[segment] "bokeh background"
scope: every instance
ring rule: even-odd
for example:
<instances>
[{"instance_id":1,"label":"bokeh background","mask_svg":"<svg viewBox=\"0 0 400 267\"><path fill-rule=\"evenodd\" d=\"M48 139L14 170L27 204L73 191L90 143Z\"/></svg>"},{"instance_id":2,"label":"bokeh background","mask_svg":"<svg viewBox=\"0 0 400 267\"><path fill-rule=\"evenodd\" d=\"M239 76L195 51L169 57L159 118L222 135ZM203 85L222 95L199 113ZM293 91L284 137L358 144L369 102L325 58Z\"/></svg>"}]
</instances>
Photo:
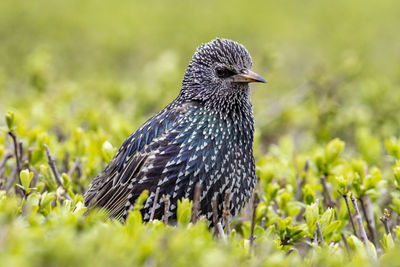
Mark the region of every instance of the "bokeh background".
<instances>
[{"instance_id":1,"label":"bokeh background","mask_svg":"<svg viewBox=\"0 0 400 267\"><path fill-rule=\"evenodd\" d=\"M221 1L151 1L46 0L28 1L16 0L0 2L0 114L10 109L27 122L26 127L50 129L62 139L68 139L79 126L86 132L100 132L116 146L150 116L174 99L179 91L184 71L197 46L216 37L230 38L245 45L253 57L254 69L270 82L266 85L253 85L253 97L257 129L261 137L262 150L286 135L293 137L297 146L306 146L314 142L324 142L337 136L357 146L356 135L374 135L385 138L399 133L400 67L399 2L386 0L377 2L355 1Z\"/></svg>"}]
</instances>

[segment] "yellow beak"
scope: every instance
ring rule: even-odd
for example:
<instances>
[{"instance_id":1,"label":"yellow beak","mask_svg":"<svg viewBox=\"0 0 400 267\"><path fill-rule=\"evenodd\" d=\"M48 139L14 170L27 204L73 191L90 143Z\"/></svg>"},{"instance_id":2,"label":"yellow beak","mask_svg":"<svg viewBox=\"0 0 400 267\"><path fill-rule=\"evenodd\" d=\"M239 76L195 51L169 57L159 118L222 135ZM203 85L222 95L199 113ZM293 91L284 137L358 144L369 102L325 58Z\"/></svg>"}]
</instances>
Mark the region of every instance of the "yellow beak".
<instances>
[{"instance_id":1,"label":"yellow beak","mask_svg":"<svg viewBox=\"0 0 400 267\"><path fill-rule=\"evenodd\" d=\"M256 73L250 70L244 70L242 73L232 76L232 78L234 82L245 83L256 82L267 83L267 81L262 77Z\"/></svg>"}]
</instances>

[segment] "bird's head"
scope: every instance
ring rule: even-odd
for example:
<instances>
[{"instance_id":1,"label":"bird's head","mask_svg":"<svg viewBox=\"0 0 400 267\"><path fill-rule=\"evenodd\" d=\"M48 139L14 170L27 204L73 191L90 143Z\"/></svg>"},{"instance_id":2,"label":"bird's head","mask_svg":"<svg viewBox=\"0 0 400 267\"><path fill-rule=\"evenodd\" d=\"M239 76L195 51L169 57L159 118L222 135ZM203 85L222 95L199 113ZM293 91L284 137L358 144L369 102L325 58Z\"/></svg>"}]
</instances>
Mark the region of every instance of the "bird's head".
<instances>
[{"instance_id":1,"label":"bird's head","mask_svg":"<svg viewBox=\"0 0 400 267\"><path fill-rule=\"evenodd\" d=\"M258 82L267 83L262 77L252 71L252 61L248 52L244 46L236 42L225 39L216 39L208 43L202 45L198 48L191 61L186 71L180 96L188 100L202 101L213 106L227 105L235 102L249 99L249 83L254 82Z\"/></svg>"}]
</instances>

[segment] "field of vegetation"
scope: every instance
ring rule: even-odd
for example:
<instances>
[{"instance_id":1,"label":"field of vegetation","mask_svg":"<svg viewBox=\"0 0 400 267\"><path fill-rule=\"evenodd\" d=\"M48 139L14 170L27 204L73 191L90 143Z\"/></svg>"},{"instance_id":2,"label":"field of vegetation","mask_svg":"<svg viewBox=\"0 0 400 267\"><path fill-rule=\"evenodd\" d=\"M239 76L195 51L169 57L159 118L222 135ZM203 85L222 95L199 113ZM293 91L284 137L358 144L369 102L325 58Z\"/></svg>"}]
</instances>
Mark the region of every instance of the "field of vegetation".
<instances>
[{"instance_id":1,"label":"field of vegetation","mask_svg":"<svg viewBox=\"0 0 400 267\"><path fill-rule=\"evenodd\" d=\"M0 266L303 266L400 266L400 260L400 25L400 2L394 0L372 1L241 1L163 1L35 0L0 1ZM147 119L161 109L178 95L184 71L197 46L217 37L233 39L245 45L253 57L254 70L269 81L266 85L253 84L252 93L256 127L255 153L259 180L254 198L224 232L212 233L203 221L191 223L191 202L183 199L178 208L178 226L169 226L158 220L143 224L139 212L145 193L125 224L105 218L102 212L94 212L84 217L83 195L90 182L105 166L125 139Z\"/></svg>"}]
</instances>

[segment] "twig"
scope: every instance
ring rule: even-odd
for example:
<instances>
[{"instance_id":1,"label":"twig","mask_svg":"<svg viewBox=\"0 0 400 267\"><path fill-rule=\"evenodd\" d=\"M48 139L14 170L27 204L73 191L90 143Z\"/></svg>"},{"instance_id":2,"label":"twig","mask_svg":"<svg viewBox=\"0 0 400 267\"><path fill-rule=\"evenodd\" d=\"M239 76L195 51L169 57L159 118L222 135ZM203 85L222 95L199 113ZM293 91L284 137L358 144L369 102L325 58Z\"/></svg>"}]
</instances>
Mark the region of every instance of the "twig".
<instances>
[{"instance_id":1,"label":"twig","mask_svg":"<svg viewBox=\"0 0 400 267\"><path fill-rule=\"evenodd\" d=\"M309 167L309 159L307 159L303 167L303 173L306 175L300 175L299 171L297 171L296 178L297 188L302 189L306 181L306 178ZM295 196L297 201L302 201L303 195L302 190L296 190L296 194Z\"/></svg>"},{"instance_id":2,"label":"twig","mask_svg":"<svg viewBox=\"0 0 400 267\"><path fill-rule=\"evenodd\" d=\"M4 174L5 169L5 165L7 161L11 158L12 158L13 154L11 151L6 151L3 156L1 160L0 161L0 178L2 178Z\"/></svg>"},{"instance_id":3,"label":"twig","mask_svg":"<svg viewBox=\"0 0 400 267\"><path fill-rule=\"evenodd\" d=\"M257 193L254 193L253 199L252 214L251 226L249 239L250 243L250 247L252 247L254 242L254 232L255 224L256 210L258 206L259 202L259 198Z\"/></svg>"},{"instance_id":4,"label":"twig","mask_svg":"<svg viewBox=\"0 0 400 267\"><path fill-rule=\"evenodd\" d=\"M328 188L326 179L326 175L325 174L321 176L320 180L323 187L323 191L325 196L324 201L325 201L327 206L333 208L334 208L334 204L330 196L330 193Z\"/></svg>"},{"instance_id":5,"label":"twig","mask_svg":"<svg viewBox=\"0 0 400 267\"><path fill-rule=\"evenodd\" d=\"M65 195L67 199L71 200L72 199L69 195L67 191L62 182L61 177L57 169L54 158L52 156L49 148L45 143L44 145L48 159L49 166L50 166L55 177L57 184L64 189L64 195Z\"/></svg>"},{"instance_id":6,"label":"twig","mask_svg":"<svg viewBox=\"0 0 400 267\"><path fill-rule=\"evenodd\" d=\"M324 237L323 237L321 228L319 223L318 221L316 222L317 232L318 233L320 240L320 244L323 244L324 242Z\"/></svg>"},{"instance_id":7,"label":"twig","mask_svg":"<svg viewBox=\"0 0 400 267\"><path fill-rule=\"evenodd\" d=\"M17 177L17 165L13 165L15 166L12 169L12 171L9 177L8 176L7 182L4 189L7 193L12 187Z\"/></svg>"},{"instance_id":8,"label":"twig","mask_svg":"<svg viewBox=\"0 0 400 267\"><path fill-rule=\"evenodd\" d=\"M316 228L312 239L312 243L317 244L318 244L318 235L317 230ZM318 210L318 217L319 215L319 198L317 198L315 202Z\"/></svg>"},{"instance_id":9,"label":"twig","mask_svg":"<svg viewBox=\"0 0 400 267\"><path fill-rule=\"evenodd\" d=\"M16 171L18 174L21 170L20 160L18 150L18 145L17 138L15 134L15 133L10 131L8 133L11 137L13 141L14 149L14 154L15 156L17 169Z\"/></svg>"},{"instance_id":10,"label":"twig","mask_svg":"<svg viewBox=\"0 0 400 267\"><path fill-rule=\"evenodd\" d=\"M73 166L71 168L68 172L68 177L71 177L72 179L72 175L76 170L76 179L78 182L82 176L83 170L82 172L81 159L79 158L77 158L74 162ZM80 190L82 193L85 192L85 189L81 183L79 181L80 188Z\"/></svg>"},{"instance_id":11,"label":"twig","mask_svg":"<svg viewBox=\"0 0 400 267\"><path fill-rule=\"evenodd\" d=\"M31 148L29 148L28 151L28 153L26 161L24 164L25 164L24 167L25 168L31 171L30 164L32 156L33 149Z\"/></svg>"},{"instance_id":12,"label":"twig","mask_svg":"<svg viewBox=\"0 0 400 267\"><path fill-rule=\"evenodd\" d=\"M296 250L293 248L291 248L287 250L284 255L287 256L288 256L294 251Z\"/></svg>"},{"instance_id":13,"label":"twig","mask_svg":"<svg viewBox=\"0 0 400 267\"><path fill-rule=\"evenodd\" d=\"M346 248L346 250L349 257L350 255L350 247L343 233L341 233L341 238Z\"/></svg>"},{"instance_id":14,"label":"twig","mask_svg":"<svg viewBox=\"0 0 400 267\"><path fill-rule=\"evenodd\" d=\"M198 213L200 206L200 199L202 187L202 184L199 182L197 182L195 186L194 196L193 201L192 212L191 217L191 221L193 224L197 222L198 218Z\"/></svg>"},{"instance_id":15,"label":"twig","mask_svg":"<svg viewBox=\"0 0 400 267\"><path fill-rule=\"evenodd\" d=\"M167 225L168 223L168 216L170 204L170 199L164 195L162 197L164 201L164 224Z\"/></svg>"},{"instance_id":16,"label":"twig","mask_svg":"<svg viewBox=\"0 0 400 267\"><path fill-rule=\"evenodd\" d=\"M19 159L21 166L20 165L21 169L22 171L22 166L24 162L23 158L24 154L23 142L21 140L18 142L19 154Z\"/></svg>"},{"instance_id":17,"label":"twig","mask_svg":"<svg viewBox=\"0 0 400 267\"><path fill-rule=\"evenodd\" d=\"M33 177L32 181L31 182L31 187L35 187L35 186L37 183L39 179L38 176L38 172L36 170L32 170L34 174ZM30 170L29 167L28 169Z\"/></svg>"},{"instance_id":18,"label":"twig","mask_svg":"<svg viewBox=\"0 0 400 267\"><path fill-rule=\"evenodd\" d=\"M68 177L72 177L72 175L76 170L78 173L78 180L80 177L80 158L77 158L74 162L70 169L67 172Z\"/></svg>"},{"instance_id":19,"label":"twig","mask_svg":"<svg viewBox=\"0 0 400 267\"><path fill-rule=\"evenodd\" d=\"M217 201L215 197L214 197L211 202L213 215L213 221L214 231L215 233L213 234L217 235L218 233L218 225L217 227L218 220L217 203Z\"/></svg>"},{"instance_id":20,"label":"twig","mask_svg":"<svg viewBox=\"0 0 400 267\"><path fill-rule=\"evenodd\" d=\"M155 195L152 208L151 213L149 220L150 222L153 221L155 212L159 197L160 187L157 187L155 194Z\"/></svg>"},{"instance_id":21,"label":"twig","mask_svg":"<svg viewBox=\"0 0 400 267\"><path fill-rule=\"evenodd\" d=\"M260 226L265 230L266 228L266 217L264 217L266 216L262 217Z\"/></svg>"},{"instance_id":22,"label":"twig","mask_svg":"<svg viewBox=\"0 0 400 267\"><path fill-rule=\"evenodd\" d=\"M44 145L45 149L47 154L49 166L50 166L55 177L56 181L59 186L64 187L62 182L61 177L59 173L55 164L55 161L51 154L49 147L45 144Z\"/></svg>"},{"instance_id":23,"label":"twig","mask_svg":"<svg viewBox=\"0 0 400 267\"><path fill-rule=\"evenodd\" d=\"M348 199L348 195L346 194L344 194L342 195L345 201L347 208L349 216L349 217L353 230L355 236L358 237L357 231L355 225L351 211Z\"/></svg>"},{"instance_id":24,"label":"twig","mask_svg":"<svg viewBox=\"0 0 400 267\"><path fill-rule=\"evenodd\" d=\"M251 220L251 210L253 205L252 204L253 198L250 198L249 202L242 208L241 213L241 220L243 224L246 221Z\"/></svg>"},{"instance_id":25,"label":"twig","mask_svg":"<svg viewBox=\"0 0 400 267\"><path fill-rule=\"evenodd\" d=\"M384 213L383 216L380 217L380 219L384 226L386 233L387 234L391 233L390 229L388 224L390 219L390 214L388 210L386 209L384 209Z\"/></svg>"},{"instance_id":26,"label":"twig","mask_svg":"<svg viewBox=\"0 0 400 267\"><path fill-rule=\"evenodd\" d=\"M371 219L368 213L368 211L366 205L366 201L365 203L362 195L359 199L363 213L367 223L367 227L370 234L370 238L372 242L375 246L377 246L376 241L376 235L375 224Z\"/></svg>"},{"instance_id":27,"label":"twig","mask_svg":"<svg viewBox=\"0 0 400 267\"><path fill-rule=\"evenodd\" d=\"M225 225L226 233L229 237L230 234L230 225L229 225L231 213L230 215L230 196L231 192L230 189L228 189L225 191L224 206L223 213L223 217Z\"/></svg>"},{"instance_id":28,"label":"twig","mask_svg":"<svg viewBox=\"0 0 400 267\"><path fill-rule=\"evenodd\" d=\"M366 234L362 219L360 212L358 207L356 198L352 195L350 195L350 198L352 202L353 206L355 210L356 215L355 217L357 221L359 226L360 234L361 238L364 243L368 256L372 259L372 257L371 250L370 250L368 238Z\"/></svg>"},{"instance_id":29,"label":"twig","mask_svg":"<svg viewBox=\"0 0 400 267\"><path fill-rule=\"evenodd\" d=\"M226 237L221 223L219 221L217 224L217 229L219 233L219 234L224 242L226 243L227 242L227 238Z\"/></svg>"},{"instance_id":30,"label":"twig","mask_svg":"<svg viewBox=\"0 0 400 267\"><path fill-rule=\"evenodd\" d=\"M62 171L66 173L68 173L69 167L68 169L69 157L69 153L67 152L66 151L63 159L62 162L63 169Z\"/></svg>"},{"instance_id":31,"label":"twig","mask_svg":"<svg viewBox=\"0 0 400 267\"><path fill-rule=\"evenodd\" d=\"M318 237L317 228L314 233L313 237L311 241L313 244L318 244Z\"/></svg>"}]
</instances>

